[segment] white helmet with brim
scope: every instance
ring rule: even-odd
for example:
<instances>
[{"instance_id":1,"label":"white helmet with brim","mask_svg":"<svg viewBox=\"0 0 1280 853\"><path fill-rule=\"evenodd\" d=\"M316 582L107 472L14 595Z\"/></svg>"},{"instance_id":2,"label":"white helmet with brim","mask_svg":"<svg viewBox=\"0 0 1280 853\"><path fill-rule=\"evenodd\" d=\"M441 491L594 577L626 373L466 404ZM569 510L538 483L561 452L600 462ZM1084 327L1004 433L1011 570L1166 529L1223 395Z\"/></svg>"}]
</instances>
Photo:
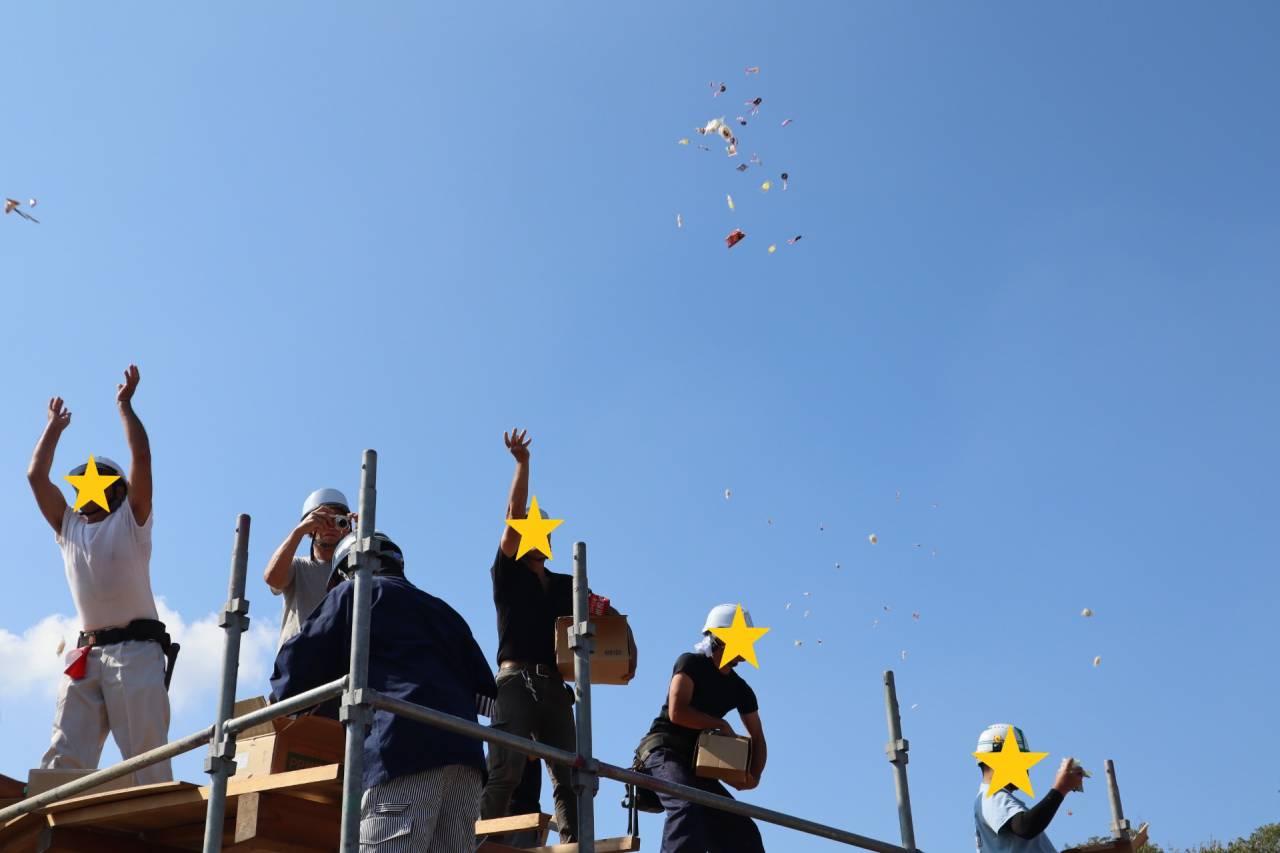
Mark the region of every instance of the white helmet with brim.
<instances>
[{"instance_id":1,"label":"white helmet with brim","mask_svg":"<svg viewBox=\"0 0 1280 853\"><path fill-rule=\"evenodd\" d=\"M709 632L711 628L727 628L732 626L738 605L734 604L720 604L711 609L704 624L703 633ZM744 607L743 614L745 624L749 627L755 627L748 611Z\"/></svg>"},{"instance_id":2,"label":"white helmet with brim","mask_svg":"<svg viewBox=\"0 0 1280 853\"><path fill-rule=\"evenodd\" d=\"M317 508L328 505L341 507L344 512L350 512L350 505L345 495L339 490L332 488L320 488L310 494L304 503L301 516L304 519Z\"/></svg>"},{"instance_id":3,"label":"white helmet with brim","mask_svg":"<svg viewBox=\"0 0 1280 853\"><path fill-rule=\"evenodd\" d=\"M1027 739L1021 729L1009 724L991 724L980 735L975 752L982 753L992 753L1001 751L1010 730L1014 733L1015 740L1020 751L1028 751Z\"/></svg>"},{"instance_id":4,"label":"white helmet with brim","mask_svg":"<svg viewBox=\"0 0 1280 853\"><path fill-rule=\"evenodd\" d=\"M127 484L127 478L126 471L117 463L108 457L97 455L92 455L97 470L100 474L105 473L119 475L120 479ZM85 474L87 470L87 462L78 465L69 472L69 476L79 476Z\"/></svg>"}]
</instances>

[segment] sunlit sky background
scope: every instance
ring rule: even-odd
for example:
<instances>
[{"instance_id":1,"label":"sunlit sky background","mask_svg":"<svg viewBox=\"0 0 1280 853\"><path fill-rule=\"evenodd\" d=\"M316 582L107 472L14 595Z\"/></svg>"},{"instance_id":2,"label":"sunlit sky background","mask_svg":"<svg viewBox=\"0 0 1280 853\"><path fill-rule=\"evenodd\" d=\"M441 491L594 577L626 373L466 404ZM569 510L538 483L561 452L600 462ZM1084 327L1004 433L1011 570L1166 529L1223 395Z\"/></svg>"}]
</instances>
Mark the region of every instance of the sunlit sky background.
<instances>
[{"instance_id":1,"label":"sunlit sky background","mask_svg":"<svg viewBox=\"0 0 1280 853\"><path fill-rule=\"evenodd\" d=\"M6 5L0 195L38 198L39 225L0 216L5 417L0 420L0 516L8 520L8 591L0 599L0 644L14 672L0 699L0 772L23 777L47 746L61 637L76 629L59 555L22 476L54 393L75 412L54 466L59 475L94 452L125 458L113 387L130 360L142 366L136 407L152 436L156 472L153 586L187 636L174 689L174 737L210 722L234 516L253 515L250 634L240 696L264 692L280 612L260 573L314 487L356 489L362 448L380 451L379 524L406 549L409 577L462 612L489 656L497 649L489 582L512 465L500 433L517 424L533 434L533 492L560 518L553 568L568 572L571 541L589 542L592 585L630 616L642 653L635 683L596 689L595 754L624 766L662 702L673 659L692 644L711 605L741 601L769 632L746 676L758 693L771 756L761 787L744 799L890 841L898 838L880 679L892 667L902 699L918 844L931 851L970 849L977 778L970 752L987 723L1016 722L1049 758L1031 773L1039 796L1065 754L1096 771L1084 795L1072 795L1048 832L1059 848L1108 829L1102 761L1115 759L1127 812L1166 846L1238 836L1280 815L1275 664L1276 408L1280 7L1263 2L1039 5L859 3L376 5L283 4ZM763 96L732 160L691 130ZM603 830L622 834L621 788L604 782L596 805ZM763 827L771 851L828 850L834 844ZM192 752L176 769L199 782L202 755ZM643 817L646 848L657 845L660 818ZM722 238L736 227L748 237L729 251Z\"/></svg>"}]
</instances>

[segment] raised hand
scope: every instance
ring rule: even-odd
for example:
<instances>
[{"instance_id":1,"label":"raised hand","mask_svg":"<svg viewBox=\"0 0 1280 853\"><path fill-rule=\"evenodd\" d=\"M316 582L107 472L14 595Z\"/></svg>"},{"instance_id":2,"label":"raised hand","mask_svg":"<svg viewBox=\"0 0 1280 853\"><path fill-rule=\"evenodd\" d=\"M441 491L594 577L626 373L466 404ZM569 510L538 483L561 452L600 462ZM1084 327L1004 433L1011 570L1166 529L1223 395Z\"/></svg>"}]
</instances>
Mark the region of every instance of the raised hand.
<instances>
[{"instance_id":1,"label":"raised hand","mask_svg":"<svg viewBox=\"0 0 1280 853\"><path fill-rule=\"evenodd\" d=\"M124 372L124 382L117 385L117 390L116 399L117 403L125 403L130 402L138 385L140 377L139 370L135 364L131 364Z\"/></svg>"},{"instance_id":2,"label":"raised hand","mask_svg":"<svg viewBox=\"0 0 1280 853\"><path fill-rule=\"evenodd\" d=\"M518 431L514 427L509 433L504 432L504 443L518 463L528 462L530 456L529 447L532 439L527 438L527 430Z\"/></svg>"},{"instance_id":3,"label":"raised hand","mask_svg":"<svg viewBox=\"0 0 1280 853\"><path fill-rule=\"evenodd\" d=\"M71 422L71 412L64 407L64 401L59 397L55 397L50 400L48 407L48 420L54 429L60 432L66 428Z\"/></svg>"}]
</instances>

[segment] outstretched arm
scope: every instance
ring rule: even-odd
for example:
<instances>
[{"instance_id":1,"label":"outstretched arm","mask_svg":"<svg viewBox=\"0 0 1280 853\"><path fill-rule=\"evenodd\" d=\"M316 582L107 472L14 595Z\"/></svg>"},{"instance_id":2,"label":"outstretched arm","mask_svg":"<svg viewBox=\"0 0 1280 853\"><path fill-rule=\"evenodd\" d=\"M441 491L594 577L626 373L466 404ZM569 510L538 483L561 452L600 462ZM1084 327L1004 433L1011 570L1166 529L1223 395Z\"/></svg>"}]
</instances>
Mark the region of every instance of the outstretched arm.
<instances>
[{"instance_id":1,"label":"outstretched arm","mask_svg":"<svg viewBox=\"0 0 1280 853\"><path fill-rule=\"evenodd\" d=\"M65 409L62 398L56 397L50 400L48 407L48 422L36 446L28 469L27 478L41 513L56 533L60 533L67 504L62 492L49 478L56 447L62 432L70 423L71 412Z\"/></svg>"},{"instance_id":2,"label":"outstretched arm","mask_svg":"<svg viewBox=\"0 0 1280 853\"><path fill-rule=\"evenodd\" d=\"M139 382L140 374L137 366L132 364L124 371L124 382L117 386L117 402L131 456L129 479L128 500L137 525L145 525L151 513L153 489L151 455L148 436L132 405L132 398Z\"/></svg>"},{"instance_id":3,"label":"outstretched arm","mask_svg":"<svg viewBox=\"0 0 1280 853\"><path fill-rule=\"evenodd\" d=\"M527 431L518 431L513 428L510 433L504 433L504 443L517 462L509 493L506 517L510 519L522 519L526 517L526 506L529 484L529 446L532 440L527 438ZM502 553L509 558L515 555L519 546L520 535L509 525L505 525L499 545Z\"/></svg>"}]
</instances>

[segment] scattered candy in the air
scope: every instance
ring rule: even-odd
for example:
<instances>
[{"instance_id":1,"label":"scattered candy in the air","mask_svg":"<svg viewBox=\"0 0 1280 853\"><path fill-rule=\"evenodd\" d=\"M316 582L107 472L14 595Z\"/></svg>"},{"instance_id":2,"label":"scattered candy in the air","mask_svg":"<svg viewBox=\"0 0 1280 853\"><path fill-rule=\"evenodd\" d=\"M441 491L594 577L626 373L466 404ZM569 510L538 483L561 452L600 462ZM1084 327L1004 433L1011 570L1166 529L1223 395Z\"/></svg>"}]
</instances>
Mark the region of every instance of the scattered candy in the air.
<instances>
[{"instance_id":1,"label":"scattered candy in the air","mask_svg":"<svg viewBox=\"0 0 1280 853\"><path fill-rule=\"evenodd\" d=\"M1101 660L1101 656L1096 656L1093 660L1093 666L1096 667L1100 666Z\"/></svg>"},{"instance_id":2,"label":"scattered candy in the air","mask_svg":"<svg viewBox=\"0 0 1280 853\"><path fill-rule=\"evenodd\" d=\"M771 526L773 523L772 519L770 518L767 519L767 524Z\"/></svg>"},{"instance_id":3,"label":"scattered candy in the air","mask_svg":"<svg viewBox=\"0 0 1280 853\"><path fill-rule=\"evenodd\" d=\"M736 168L737 171L742 172L746 171L748 169L748 165L744 163L740 163Z\"/></svg>"},{"instance_id":4,"label":"scattered candy in the air","mask_svg":"<svg viewBox=\"0 0 1280 853\"><path fill-rule=\"evenodd\" d=\"M790 610L792 605L791 602L787 602L785 605L784 609L786 610Z\"/></svg>"},{"instance_id":5,"label":"scattered candy in the air","mask_svg":"<svg viewBox=\"0 0 1280 853\"><path fill-rule=\"evenodd\" d=\"M920 707L919 703L916 703L911 705L910 710L915 710L919 708Z\"/></svg>"},{"instance_id":6,"label":"scattered candy in the air","mask_svg":"<svg viewBox=\"0 0 1280 853\"><path fill-rule=\"evenodd\" d=\"M818 523L818 528L820 532L824 531L824 527L822 523Z\"/></svg>"},{"instance_id":7,"label":"scattered candy in the air","mask_svg":"<svg viewBox=\"0 0 1280 853\"><path fill-rule=\"evenodd\" d=\"M776 252L776 244L771 244L768 248L768 253L772 254Z\"/></svg>"},{"instance_id":8,"label":"scattered candy in the air","mask_svg":"<svg viewBox=\"0 0 1280 853\"><path fill-rule=\"evenodd\" d=\"M802 593L804 597L808 597L812 594L811 593L807 591Z\"/></svg>"},{"instance_id":9,"label":"scattered candy in the air","mask_svg":"<svg viewBox=\"0 0 1280 853\"><path fill-rule=\"evenodd\" d=\"M679 146L680 145L688 146L690 141L689 138L681 138L678 142Z\"/></svg>"},{"instance_id":10,"label":"scattered candy in the air","mask_svg":"<svg viewBox=\"0 0 1280 853\"><path fill-rule=\"evenodd\" d=\"M837 561L834 565L834 569L838 570L841 568L841 564Z\"/></svg>"},{"instance_id":11,"label":"scattered candy in the air","mask_svg":"<svg viewBox=\"0 0 1280 853\"><path fill-rule=\"evenodd\" d=\"M771 187L771 182L767 180L761 184L761 190L765 192L769 191Z\"/></svg>"},{"instance_id":12,"label":"scattered candy in the air","mask_svg":"<svg viewBox=\"0 0 1280 853\"><path fill-rule=\"evenodd\" d=\"M734 202L731 194L727 194L726 197L728 207L731 211L735 210Z\"/></svg>"},{"instance_id":13,"label":"scattered candy in the air","mask_svg":"<svg viewBox=\"0 0 1280 853\"><path fill-rule=\"evenodd\" d=\"M886 613L891 612L891 606L887 605L882 605L883 609Z\"/></svg>"},{"instance_id":14,"label":"scattered candy in the air","mask_svg":"<svg viewBox=\"0 0 1280 853\"><path fill-rule=\"evenodd\" d=\"M699 150L706 151L710 151L710 150L709 146L701 145L701 144L697 146Z\"/></svg>"},{"instance_id":15,"label":"scattered candy in the air","mask_svg":"<svg viewBox=\"0 0 1280 853\"><path fill-rule=\"evenodd\" d=\"M781 122L781 127L785 127L792 123L792 119L789 118L785 119Z\"/></svg>"},{"instance_id":16,"label":"scattered candy in the air","mask_svg":"<svg viewBox=\"0 0 1280 853\"><path fill-rule=\"evenodd\" d=\"M794 643L795 647L801 647L802 645L802 641L800 640L795 640Z\"/></svg>"},{"instance_id":17,"label":"scattered candy in the air","mask_svg":"<svg viewBox=\"0 0 1280 853\"><path fill-rule=\"evenodd\" d=\"M681 214L677 214L676 220L677 228L683 228L683 222Z\"/></svg>"},{"instance_id":18,"label":"scattered candy in the air","mask_svg":"<svg viewBox=\"0 0 1280 853\"><path fill-rule=\"evenodd\" d=\"M715 134L718 132L719 128L723 126L723 117L709 120L702 128L697 131L700 135Z\"/></svg>"},{"instance_id":19,"label":"scattered candy in the air","mask_svg":"<svg viewBox=\"0 0 1280 853\"><path fill-rule=\"evenodd\" d=\"M28 198L28 206L33 207L37 206L37 199L33 198Z\"/></svg>"},{"instance_id":20,"label":"scattered candy in the air","mask_svg":"<svg viewBox=\"0 0 1280 853\"><path fill-rule=\"evenodd\" d=\"M877 619L873 619L872 625L873 629L874 629L878 627L879 620Z\"/></svg>"},{"instance_id":21,"label":"scattered candy in the air","mask_svg":"<svg viewBox=\"0 0 1280 853\"><path fill-rule=\"evenodd\" d=\"M745 68L745 74L749 75L751 74L755 74L760 72L760 67L756 66L749 66Z\"/></svg>"},{"instance_id":22,"label":"scattered candy in the air","mask_svg":"<svg viewBox=\"0 0 1280 853\"><path fill-rule=\"evenodd\" d=\"M751 156L750 162L755 165L759 166L763 165L761 160L758 154L753 152Z\"/></svg>"},{"instance_id":23,"label":"scattered candy in the air","mask_svg":"<svg viewBox=\"0 0 1280 853\"><path fill-rule=\"evenodd\" d=\"M746 237L745 233L739 229L736 229L725 238L727 248L731 248Z\"/></svg>"},{"instance_id":24,"label":"scattered candy in the air","mask_svg":"<svg viewBox=\"0 0 1280 853\"><path fill-rule=\"evenodd\" d=\"M802 235L798 235L794 237L787 240L788 245L793 245L802 239Z\"/></svg>"},{"instance_id":25,"label":"scattered candy in the air","mask_svg":"<svg viewBox=\"0 0 1280 853\"><path fill-rule=\"evenodd\" d=\"M823 642L824 641L820 638L819 637L816 641L818 645L821 645Z\"/></svg>"},{"instance_id":26,"label":"scattered candy in the air","mask_svg":"<svg viewBox=\"0 0 1280 853\"><path fill-rule=\"evenodd\" d=\"M722 139L726 142L732 143L734 139L733 133L728 125L721 124L717 131Z\"/></svg>"},{"instance_id":27,"label":"scattered candy in the air","mask_svg":"<svg viewBox=\"0 0 1280 853\"><path fill-rule=\"evenodd\" d=\"M727 87L725 83L717 83L713 81L708 84L713 90L713 97L717 97L727 91Z\"/></svg>"},{"instance_id":28,"label":"scattered candy in the air","mask_svg":"<svg viewBox=\"0 0 1280 853\"><path fill-rule=\"evenodd\" d=\"M901 660L904 660L903 661L907 660L908 654L907 650L903 650L900 652Z\"/></svg>"},{"instance_id":29,"label":"scattered candy in the air","mask_svg":"<svg viewBox=\"0 0 1280 853\"><path fill-rule=\"evenodd\" d=\"M65 649L65 638L61 638L57 646L55 651L55 655L60 656L62 655Z\"/></svg>"},{"instance_id":30,"label":"scattered candy in the air","mask_svg":"<svg viewBox=\"0 0 1280 853\"><path fill-rule=\"evenodd\" d=\"M724 489L724 497L727 501L731 498L732 494L731 489Z\"/></svg>"},{"instance_id":31,"label":"scattered candy in the air","mask_svg":"<svg viewBox=\"0 0 1280 853\"><path fill-rule=\"evenodd\" d=\"M811 612L811 611L806 609L803 614L803 618L808 618Z\"/></svg>"},{"instance_id":32,"label":"scattered candy in the air","mask_svg":"<svg viewBox=\"0 0 1280 853\"><path fill-rule=\"evenodd\" d=\"M919 621L920 617L920 613L918 611L912 613L912 617L914 621Z\"/></svg>"},{"instance_id":33,"label":"scattered candy in the air","mask_svg":"<svg viewBox=\"0 0 1280 853\"><path fill-rule=\"evenodd\" d=\"M868 539L870 544L874 545L878 543L878 539L877 535L873 533L869 535Z\"/></svg>"},{"instance_id":34,"label":"scattered candy in the air","mask_svg":"<svg viewBox=\"0 0 1280 853\"><path fill-rule=\"evenodd\" d=\"M737 116L736 121L742 126L747 126L747 120L742 116Z\"/></svg>"},{"instance_id":35,"label":"scattered candy in the air","mask_svg":"<svg viewBox=\"0 0 1280 853\"><path fill-rule=\"evenodd\" d=\"M901 501L901 496L902 494L900 489L896 490L895 499L896 503Z\"/></svg>"},{"instance_id":36,"label":"scattered candy in the air","mask_svg":"<svg viewBox=\"0 0 1280 853\"><path fill-rule=\"evenodd\" d=\"M789 178L788 173L784 172L780 176L782 183L782 188L785 192L788 188L788 180Z\"/></svg>"},{"instance_id":37,"label":"scattered candy in the air","mask_svg":"<svg viewBox=\"0 0 1280 853\"><path fill-rule=\"evenodd\" d=\"M1087 618L1092 617L1093 613L1091 609L1086 607L1081 611L1081 616Z\"/></svg>"},{"instance_id":38,"label":"scattered candy in the air","mask_svg":"<svg viewBox=\"0 0 1280 853\"><path fill-rule=\"evenodd\" d=\"M758 97L744 104L752 107L751 115L755 116L759 114L759 110L762 103L762 97Z\"/></svg>"}]
</instances>

